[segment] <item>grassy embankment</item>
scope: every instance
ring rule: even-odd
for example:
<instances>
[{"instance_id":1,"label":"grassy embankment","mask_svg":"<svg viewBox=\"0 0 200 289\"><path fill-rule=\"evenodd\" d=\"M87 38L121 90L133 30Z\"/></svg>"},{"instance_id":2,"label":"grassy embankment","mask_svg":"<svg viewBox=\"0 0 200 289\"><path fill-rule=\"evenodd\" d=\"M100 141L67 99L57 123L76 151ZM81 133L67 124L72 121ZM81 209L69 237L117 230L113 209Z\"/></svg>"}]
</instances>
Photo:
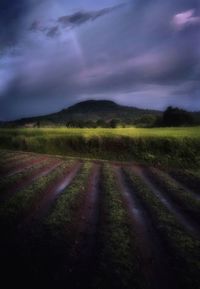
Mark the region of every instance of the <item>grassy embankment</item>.
<instances>
[{"instance_id":1,"label":"grassy embankment","mask_svg":"<svg viewBox=\"0 0 200 289\"><path fill-rule=\"evenodd\" d=\"M155 164L191 167L197 166L200 162L200 127L182 128L135 128L127 128L105 129L100 128L94 129L55 128L27 129L0 129L0 149L13 149L53 154L57 154L81 157L125 161L131 161L136 160Z\"/></svg>"}]
</instances>

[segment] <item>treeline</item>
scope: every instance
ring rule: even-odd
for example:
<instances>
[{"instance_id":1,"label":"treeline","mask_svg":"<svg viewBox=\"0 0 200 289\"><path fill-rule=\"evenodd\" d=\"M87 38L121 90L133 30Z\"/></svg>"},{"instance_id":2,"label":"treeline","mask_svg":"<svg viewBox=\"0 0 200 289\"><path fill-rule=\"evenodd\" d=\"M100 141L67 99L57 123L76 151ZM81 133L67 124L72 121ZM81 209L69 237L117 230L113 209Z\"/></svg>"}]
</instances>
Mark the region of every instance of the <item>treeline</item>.
<instances>
[{"instance_id":1,"label":"treeline","mask_svg":"<svg viewBox=\"0 0 200 289\"><path fill-rule=\"evenodd\" d=\"M170 127L187 126L200 125L200 119L195 118L193 113L187 111L176 107L169 106L163 113L162 115L158 116L153 115L149 114L141 116L133 121L123 121L119 119L112 119L106 122L103 118L96 121L90 120L86 121L80 120L72 120L67 122L66 125L67 127L78 128L96 128L100 127L105 128L109 128L124 127L132 125L140 127Z\"/></svg>"},{"instance_id":2,"label":"treeline","mask_svg":"<svg viewBox=\"0 0 200 289\"><path fill-rule=\"evenodd\" d=\"M87 120L74 118L67 121L54 122L50 120L46 119L37 119L34 121L28 121L24 124L24 120L18 122L14 122L0 123L0 127L12 128L19 127L31 128L50 127L59 127L64 125L69 128L112 128L132 126L148 128L155 127L168 127L189 126L193 126L200 125L200 112L189 112L185 110L175 107L169 106L164 112L156 115L152 113L142 114L136 117L133 112L131 119L129 115L125 116L116 118L114 117L109 119L105 112L105 118L93 119Z\"/></svg>"},{"instance_id":3,"label":"treeline","mask_svg":"<svg viewBox=\"0 0 200 289\"><path fill-rule=\"evenodd\" d=\"M96 128L100 127L105 128L115 128L119 126L124 126L126 125L119 120L121 119L111 119L110 121L106 121L102 119L100 119L96 121L89 120L85 121L81 120L71 120L66 123L66 127L73 128Z\"/></svg>"},{"instance_id":4,"label":"treeline","mask_svg":"<svg viewBox=\"0 0 200 289\"><path fill-rule=\"evenodd\" d=\"M190 126L197 125L199 124L199 120L195 119L195 118L192 113L182 109L175 107L169 106L164 112L162 116L157 118L155 122L154 126L173 127L184 126Z\"/></svg>"}]
</instances>

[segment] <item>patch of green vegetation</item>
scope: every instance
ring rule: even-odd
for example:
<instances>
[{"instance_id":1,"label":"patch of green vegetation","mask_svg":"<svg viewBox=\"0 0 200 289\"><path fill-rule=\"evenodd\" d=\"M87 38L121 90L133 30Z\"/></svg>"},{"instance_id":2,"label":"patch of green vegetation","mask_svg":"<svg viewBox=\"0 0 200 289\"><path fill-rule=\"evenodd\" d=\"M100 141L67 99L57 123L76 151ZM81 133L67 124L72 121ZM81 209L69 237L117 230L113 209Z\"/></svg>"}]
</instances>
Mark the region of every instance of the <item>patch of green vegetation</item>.
<instances>
[{"instance_id":1,"label":"patch of green vegetation","mask_svg":"<svg viewBox=\"0 0 200 289\"><path fill-rule=\"evenodd\" d=\"M92 164L89 162L85 162L83 166L78 174L72 183L63 192L54 204L49 214L44 222L46 226L51 233L52 236L60 238L68 239L73 237L73 232L67 230L67 226L73 226L73 220L77 210L80 206L84 195L87 188L89 176L91 172Z\"/></svg>"},{"instance_id":2,"label":"patch of green vegetation","mask_svg":"<svg viewBox=\"0 0 200 289\"><path fill-rule=\"evenodd\" d=\"M169 195L171 199L179 205L184 211L185 212L187 212L193 216L196 220L200 220L200 203L198 200L194 199L190 192L187 191L171 178L165 173L162 171L158 170L154 168L149 168L149 171L151 178L159 187L162 190L167 194Z\"/></svg>"},{"instance_id":3,"label":"patch of green vegetation","mask_svg":"<svg viewBox=\"0 0 200 289\"><path fill-rule=\"evenodd\" d=\"M139 267L137 256L137 250L134 238L134 233L132 229L126 207L123 202L121 193L117 184L115 174L109 165L105 165L103 169L102 191L103 193L103 212L101 228L100 245L100 255L99 266L96 281L96 288L111 288L111 285L117 288L143 288L144 284Z\"/></svg>"},{"instance_id":4,"label":"patch of green vegetation","mask_svg":"<svg viewBox=\"0 0 200 289\"><path fill-rule=\"evenodd\" d=\"M47 189L49 185L55 181L60 176L65 173L67 167L69 167L74 163L69 161L70 162L65 162L63 163L58 167L47 175L41 177L35 181L30 185L24 189L15 193L14 196L5 201L0 208L0 216L1 222L7 226L12 225L17 223L19 219L23 218L29 211L32 208L33 204L40 200L41 196L42 193Z\"/></svg>"},{"instance_id":5,"label":"patch of green vegetation","mask_svg":"<svg viewBox=\"0 0 200 289\"><path fill-rule=\"evenodd\" d=\"M173 214L171 214L168 210L162 203L157 196L155 196L151 190L144 184L142 180L131 171L125 168L125 172L129 178L134 189L138 197L144 202L150 213L157 229L161 234L166 241L169 246L176 257L176 263L174 263L174 269L177 274L177 280L179 280L181 287L179 288L199 288L200 284L199 272L200 268L200 241L191 237L177 221Z\"/></svg>"},{"instance_id":6,"label":"patch of green vegetation","mask_svg":"<svg viewBox=\"0 0 200 289\"><path fill-rule=\"evenodd\" d=\"M131 127L129 128L122 128L108 129L104 128L90 129L63 128L27 129L0 129L0 148L5 149L11 149L36 152L54 154L100 159L127 161L135 160L153 164L159 164L177 167L198 167L200 164L200 127L182 128L137 128Z\"/></svg>"},{"instance_id":7,"label":"patch of green vegetation","mask_svg":"<svg viewBox=\"0 0 200 289\"><path fill-rule=\"evenodd\" d=\"M61 127L57 128L26 128L12 129L0 128L0 137L13 136L13 137L20 136L34 136L32 137L41 136L60 136L65 135L74 136L72 135L78 136L82 136L86 138L90 138L94 136L106 136L110 137L111 136L115 137L122 136L127 136L135 138L136 137L163 137L167 138L169 137L180 138L189 137L196 138L200 138L200 127L187 127L153 128L138 128L134 127L120 128L111 129L113 128L71 128Z\"/></svg>"}]
</instances>

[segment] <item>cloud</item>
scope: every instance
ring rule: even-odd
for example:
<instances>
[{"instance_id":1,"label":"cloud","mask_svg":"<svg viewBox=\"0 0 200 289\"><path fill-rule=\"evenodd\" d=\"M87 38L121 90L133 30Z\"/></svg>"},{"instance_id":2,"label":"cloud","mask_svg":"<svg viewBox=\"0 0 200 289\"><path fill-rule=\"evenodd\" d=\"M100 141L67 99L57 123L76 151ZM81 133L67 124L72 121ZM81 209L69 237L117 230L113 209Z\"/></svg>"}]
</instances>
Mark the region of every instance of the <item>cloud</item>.
<instances>
[{"instance_id":1,"label":"cloud","mask_svg":"<svg viewBox=\"0 0 200 289\"><path fill-rule=\"evenodd\" d=\"M197 18L199 14L198 5L198 0L171 0L167 1L159 0L135 0L124 6L113 6L119 0L105 0L101 2L90 0L84 1L44 0L41 7L38 3L29 6L29 10L19 14L17 28L14 35L17 42L14 46L14 53L11 49L6 53L2 52L0 62L0 118L11 119L24 116L50 113L61 109L79 100L90 98L111 98L119 102L138 106L162 108L168 104L184 104L185 108L196 109L199 102L200 53L199 48L200 42ZM111 8L100 9L108 2ZM28 3L37 3L34 0ZM69 11L67 14L62 11ZM116 13L111 13L114 9Z\"/></svg>"},{"instance_id":2,"label":"cloud","mask_svg":"<svg viewBox=\"0 0 200 289\"><path fill-rule=\"evenodd\" d=\"M172 23L175 27L176 29L181 30L189 26L200 26L200 16L195 16L195 11L194 9L190 9L190 10L185 11L177 14L173 16Z\"/></svg>"},{"instance_id":3,"label":"cloud","mask_svg":"<svg viewBox=\"0 0 200 289\"><path fill-rule=\"evenodd\" d=\"M23 112L24 107L31 107L31 114L34 115L56 111L80 99L84 96L86 98L97 98L100 96L106 98L114 94L117 101L120 94L122 100L124 95L129 95L129 100L131 104L135 104L134 99L139 103L139 96L141 99L141 105L146 103L149 98L149 105L159 107L163 107L163 101L167 102L167 95L174 95L173 91L180 90L182 94L186 91L191 93L191 80L189 86L183 88L182 79L191 74L193 70L193 62L192 58L188 58L188 60L183 62L180 55L179 56L172 50L169 54L169 50L155 51L151 51L132 57L125 59L120 59L116 62L105 60L85 67L80 65L78 59L71 59L70 55L64 59L63 56L64 51L69 52L69 48L66 44L58 53L56 57L49 51L36 56L18 71L16 78L10 83L9 88L4 95L4 99L1 103L0 113L4 114L6 103L16 103L9 110L16 117L20 117L30 114L29 109ZM158 105L150 101L153 99L159 99L160 103ZM23 63L27 63L26 58ZM165 97L162 102L162 96ZM154 93L156 97L152 97ZM180 99L180 92L178 93Z\"/></svg>"},{"instance_id":4,"label":"cloud","mask_svg":"<svg viewBox=\"0 0 200 289\"><path fill-rule=\"evenodd\" d=\"M33 22L32 23L29 29L31 31L36 31L41 30L41 25L39 21L37 20L36 20Z\"/></svg>"},{"instance_id":5,"label":"cloud","mask_svg":"<svg viewBox=\"0 0 200 289\"><path fill-rule=\"evenodd\" d=\"M81 11L81 10L75 13L58 17L59 18L55 21L54 26L44 25L42 25L40 21L37 20L33 21L29 28L29 30L35 32L39 31L42 32L46 32L47 30L47 36L52 37L57 36L59 33L60 28L75 28L73 27L79 26L90 21L95 21L96 19L101 17L125 6L127 4L121 4L110 7L94 11Z\"/></svg>"},{"instance_id":6,"label":"cloud","mask_svg":"<svg viewBox=\"0 0 200 289\"><path fill-rule=\"evenodd\" d=\"M62 24L65 27L70 27L75 25L79 25L84 23L90 20L92 20L93 16L93 13L85 12L81 12L81 11L74 14L60 17L58 20L58 22Z\"/></svg>"},{"instance_id":7,"label":"cloud","mask_svg":"<svg viewBox=\"0 0 200 289\"><path fill-rule=\"evenodd\" d=\"M51 27L48 31L46 35L49 37L54 37L58 35L59 35L59 27L58 26L55 26Z\"/></svg>"},{"instance_id":8,"label":"cloud","mask_svg":"<svg viewBox=\"0 0 200 289\"><path fill-rule=\"evenodd\" d=\"M27 0L21 0L17 1L13 0L1 0L0 3L0 51L5 49L8 47L15 45L19 40L19 35L21 28L21 21L24 15L28 10Z\"/></svg>"},{"instance_id":9,"label":"cloud","mask_svg":"<svg viewBox=\"0 0 200 289\"><path fill-rule=\"evenodd\" d=\"M124 6L124 4L119 4L121 5L114 6L109 8L105 8L100 10L91 12L81 11L75 13L70 15L63 16L58 18L58 23L62 24L65 27L73 27L77 25L80 25L89 21L93 21L100 17L110 13L117 9L118 9Z\"/></svg>"}]
</instances>

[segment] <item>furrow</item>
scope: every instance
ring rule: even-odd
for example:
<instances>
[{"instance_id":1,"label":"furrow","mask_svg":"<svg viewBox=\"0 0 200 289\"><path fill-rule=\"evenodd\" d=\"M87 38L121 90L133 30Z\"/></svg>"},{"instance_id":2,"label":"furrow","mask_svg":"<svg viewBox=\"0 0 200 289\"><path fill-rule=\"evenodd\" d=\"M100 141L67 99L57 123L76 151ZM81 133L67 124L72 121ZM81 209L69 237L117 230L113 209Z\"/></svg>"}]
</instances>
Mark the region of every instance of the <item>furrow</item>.
<instances>
[{"instance_id":1,"label":"furrow","mask_svg":"<svg viewBox=\"0 0 200 289\"><path fill-rule=\"evenodd\" d=\"M0 207L0 211L1 221L3 225L12 228L16 226L16 224L23 220L27 215L38 203L42 198L44 194L47 187L52 186L57 179L62 175L65 169L70 166L70 162L62 162L56 169L52 171L48 174L44 176L42 176L36 180L29 186L19 191L13 196L5 202L3 206Z\"/></svg>"},{"instance_id":2,"label":"furrow","mask_svg":"<svg viewBox=\"0 0 200 289\"><path fill-rule=\"evenodd\" d=\"M46 188L45 192L42 198L39 203L37 203L36 207L35 205L29 215L25 220L19 227L23 227L28 224L32 221L35 222L39 221L45 217L50 209L52 205L59 196L61 194L64 192L76 176L78 173L82 165L79 161L73 165L69 167L66 168L61 175L61 177L56 180L53 184Z\"/></svg>"},{"instance_id":3,"label":"furrow","mask_svg":"<svg viewBox=\"0 0 200 289\"><path fill-rule=\"evenodd\" d=\"M101 166L98 164L94 164L91 175L89 179L84 202L79 213L79 221L75 238L75 242L73 248L71 249L71 253L70 278L70 283L73 284L73 288L87 288L93 276L93 273L95 269L96 256L97 234L97 229L99 217L99 211L100 189L100 176ZM84 265L87 264L87 266Z\"/></svg>"},{"instance_id":4,"label":"furrow","mask_svg":"<svg viewBox=\"0 0 200 289\"><path fill-rule=\"evenodd\" d=\"M154 194L151 189L145 181L136 172L136 174L131 170L126 170L126 173L130 180L137 194L138 198L143 201L151 217L155 227L165 244L167 251L166 253L171 260L172 268L178 284L178 288L188 288L186 289L195 288L195 289L199 288L199 270L200 266L199 262L200 258L200 242L197 238L193 238L178 221L174 214L163 204L159 197Z\"/></svg>"},{"instance_id":5,"label":"furrow","mask_svg":"<svg viewBox=\"0 0 200 289\"><path fill-rule=\"evenodd\" d=\"M153 180L157 183L160 188L164 190L165 189L167 193L176 204L186 212L189 216L193 217L193 221L200 219L200 195L198 195L192 192L187 188L168 174L160 170L153 168L149 168L148 171Z\"/></svg>"},{"instance_id":6,"label":"furrow","mask_svg":"<svg viewBox=\"0 0 200 289\"><path fill-rule=\"evenodd\" d=\"M145 171L144 168L137 166L133 166L133 170L137 175L141 177L141 178L148 186L152 191L166 207L176 218L181 225L185 228L185 230L189 232L193 237L198 238L200 237L200 235L198 227L182 213L180 209L172 202L171 201L167 195L162 193L160 190L152 181L148 176Z\"/></svg>"},{"instance_id":7,"label":"furrow","mask_svg":"<svg viewBox=\"0 0 200 289\"><path fill-rule=\"evenodd\" d=\"M172 171L169 171L170 176L175 180L182 186L186 189L184 190L189 190L189 191L194 199L199 200L200 200L200 178L194 174L188 171L183 171L177 170L179 171L174 170L170 170Z\"/></svg>"},{"instance_id":8,"label":"furrow","mask_svg":"<svg viewBox=\"0 0 200 289\"><path fill-rule=\"evenodd\" d=\"M135 288L148 288L141 268L136 239L136 234L133 230L132 224L122 194L114 171L112 166L108 164L103 166L101 183L102 197L100 211L99 233L97 251L98 251L97 262L97 269L94 275L93 288L100 288L104 289L111 288L117 289L124 288L122 289Z\"/></svg>"},{"instance_id":9,"label":"furrow","mask_svg":"<svg viewBox=\"0 0 200 289\"><path fill-rule=\"evenodd\" d=\"M4 186L3 190L0 196L0 200L2 204L4 202L7 200L19 191L24 189L30 185L35 181L41 177L48 175L52 171L58 167L61 163L61 161L57 160L53 161L48 161L48 163L40 164L38 168L37 164L36 163L36 167L31 168L30 171L27 171L27 174L19 179L19 178L13 183L11 183L11 185L6 187Z\"/></svg>"},{"instance_id":10,"label":"furrow","mask_svg":"<svg viewBox=\"0 0 200 289\"><path fill-rule=\"evenodd\" d=\"M47 158L44 156L38 156L40 157L35 157L24 161L20 163L17 163L15 167L9 168L8 170L4 170L1 174L0 172L0 177L4 178L5 177L9 177L21 172L32 167L34 165L41 162L46 160Z\"/></svg>"},{"instance_id":11,"label":"furrow","mask_svg":"<svg viewBox=\"0 0 200 289\"><path fill-rule=\"evenodd\" d=\"M117 180L127 207L134 231L136 235L137 245L139 249L140 253L141 263L141 269L146 279L147 284L148 288L153 288L157 289L164 288L177 288L175 284L175 279L172 275L168 258L162 243L155 229L151 219L142 203L138 198L136 194L125 176L120 168L115 167L115 171Z\"/></svg>"}]
</instances>

